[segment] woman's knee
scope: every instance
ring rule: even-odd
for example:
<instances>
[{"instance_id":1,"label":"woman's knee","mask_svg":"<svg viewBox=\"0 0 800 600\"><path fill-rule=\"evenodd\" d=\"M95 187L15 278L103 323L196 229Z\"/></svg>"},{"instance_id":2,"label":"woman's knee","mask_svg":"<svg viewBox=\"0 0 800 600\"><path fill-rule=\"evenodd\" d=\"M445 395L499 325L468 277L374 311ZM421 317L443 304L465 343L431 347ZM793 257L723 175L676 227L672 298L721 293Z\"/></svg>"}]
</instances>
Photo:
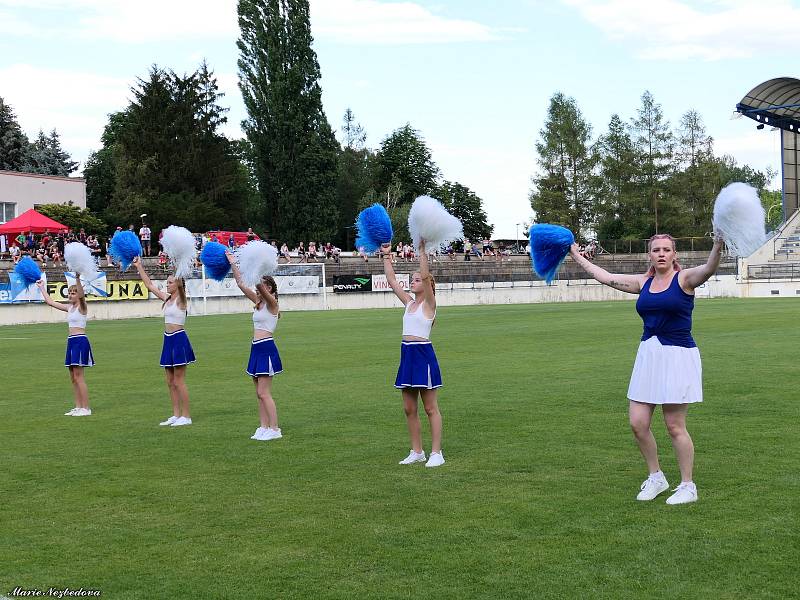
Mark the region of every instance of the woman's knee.
<instances>
[{"instance_id":1,"label":"woman's knee","mask_svg":"<svg viewBox=\"0 0 800 600\"><path fill-rule=\"evenodd\" d=\"M645 436L650 433L650 419L634 418L630 418L630 426L633 433L637 438Z\"/></svg>"},{"instance_id":2,"label":"woman's knee","mask_svg":"<svg viewBox=\"0 0 800 600\"><path fill-rule=\"evenodd\" d=\"M671 420L667 419L665 422L666 428L669 434L673 438L675 438L688 435L688 434L684 420Z\"/></svg>"}]
</instances>

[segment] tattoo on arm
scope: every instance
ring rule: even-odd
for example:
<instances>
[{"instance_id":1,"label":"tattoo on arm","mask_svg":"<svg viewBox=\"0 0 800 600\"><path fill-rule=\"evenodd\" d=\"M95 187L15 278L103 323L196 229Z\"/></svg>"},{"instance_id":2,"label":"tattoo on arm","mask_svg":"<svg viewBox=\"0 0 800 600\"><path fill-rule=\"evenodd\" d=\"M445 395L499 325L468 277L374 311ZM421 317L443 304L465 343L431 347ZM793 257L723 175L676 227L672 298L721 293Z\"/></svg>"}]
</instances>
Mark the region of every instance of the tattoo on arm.
<instances>
[{"instance_id":1,"label":"tattoo on arm","mask_svg":"<svg viewBox=\"0 0 800 600\"><path fill-rule=\"evenodd\" d=\"M609 281L609 286L619 289L619 288L628 289L632 289L633 286L630 284L625 282L613 280Z\"/></svg>"}]
</instances>

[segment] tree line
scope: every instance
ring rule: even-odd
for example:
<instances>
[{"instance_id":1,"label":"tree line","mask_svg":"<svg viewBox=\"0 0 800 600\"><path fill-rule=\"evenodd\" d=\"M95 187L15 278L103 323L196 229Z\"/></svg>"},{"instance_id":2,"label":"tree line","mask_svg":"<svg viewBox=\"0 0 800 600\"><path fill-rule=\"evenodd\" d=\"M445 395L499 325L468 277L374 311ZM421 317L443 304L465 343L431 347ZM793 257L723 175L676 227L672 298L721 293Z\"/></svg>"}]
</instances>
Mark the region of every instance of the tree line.
<instances>
[{"instance_id":1,"label":"tree line","mask_svg":"<svg viewBox=\"0 0 800 600\"><path fill-rule=\"evenodd\" d=\"M676 237L703 237L710 231L714 201L721 188L733 181L749 183L758 189L773 228L780 224L782 216L779 210L770 210L780 204L780 192L765 189L775 175L769 168L766 173L738 163L731 156L717 156L700 114L694 110L685 111L674 130L665 118L661 106L647 90L635 115L626 122L617 114L612 115L606 132L593 139L591 125L582 114L575 100L558 91L550 100L544 126L536 143L539 172L534 177L530 200L537 221L564 225L583 238L615 239L645 239L658 232L668 232Z\"/></svg>"}]
</instances>

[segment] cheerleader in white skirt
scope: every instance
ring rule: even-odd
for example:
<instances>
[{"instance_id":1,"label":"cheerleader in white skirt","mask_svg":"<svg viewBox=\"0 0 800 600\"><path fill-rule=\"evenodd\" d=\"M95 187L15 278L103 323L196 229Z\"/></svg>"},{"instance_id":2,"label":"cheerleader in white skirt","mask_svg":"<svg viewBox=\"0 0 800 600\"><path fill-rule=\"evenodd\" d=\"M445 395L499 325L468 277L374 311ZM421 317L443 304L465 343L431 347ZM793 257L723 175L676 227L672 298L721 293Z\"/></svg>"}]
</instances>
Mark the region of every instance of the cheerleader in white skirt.
<instances>
[{"instance_id":1,"label":"cheerleader in white skirt","mask_svg":"<svg viewBox=\"0 0 800 600\"><path fill-rule=\"evenodd\" d=\"M185 378L187 365L196 361L191 344L185 330L185 324L188 308L184 279L171 275L167 278L166 293L155 286L147 274L138 256L133 262L146 288L161 300L165 319L165 327L160 365L164 370L173 409L173 415L158 425L175 427L191 425L192 421L190 414L188 389Z\"/></svg>"},{"instance_id":2,"label":"cheerleader in white skirt","mask_svg":"<svg viewBox=\"0 0 800 600\"><path fill-rule=\"evenodd\" d=\"M637 500L651 500L668 489L669 485L659 465L656 443L651 430L651 419L656 406L661 405L665 422L680 467L681 483L667 500L667 504L682 504L697 501L698 495L692 476L694 453L693 443L686 428L686 417L689 404L702 402L702 370L699 352L691 334L692 315L695 289L706 282L717 270L721 258L722 240L716 239L706 264L682 270L678 262L674 239L669 234L654 235L649 241L648 251L651 267L644 275L625 275L611 274L579 254L578 244L573 244L569 254L588 274L599 282L621 291L639 295L636 306L644 324L644 330L637 354L628 391L630 424L649 471L649 476L642 484Z\"/></svg>"},{"instance_id":3,"label":"cheerleader in white skirt","mask_svg":"<svg viewBox=\"0 0 800 600\"><path fill-rule=\"evenodd\" d=\"M80 282L80 273L75 273L76 283L68 287L68 304L57 302L52 299L48 293L44 282L40 280L37 284L47 305L67 313L67 320L69 329L65 361L65 366L69 368L75 399L75 408L64 414L68 416L89 416L93 413L89 407L88 390L84 376L84 368L94 366L94 361L90 344L86 332L86 326L88 315L88 309L83 288Z\"/></svg>"},{"instance_id":4,"label":"cheerleader in white skirt","mask_svg":"<svg viewBox=\"0 0 800 600\"><path fill-rule=\"evenodd\" d=\"M425 462L426 467L438 467L445 463L441 447L442 421L437 402L437 389L443 384L437 359L430 340L430 334L436 313L435 281L429 270L424 241L419 246L420 271L412 274L410 285L413 296L404 290L402 285L397 281L392 264L391 244L383 244L381 251L387 282L405 307L401 348L401 357L395 387L401 390L411 445L411 452L399 463L404 465ZM422 398L423 404L430 423L432 442L430 457L426 459L421 440L421 425L418 413L418 397Z\"/></svg>"},{"instance_id":5,"label":"cheerleader in white skirt","mask_svg":"<svg viewBox=\"0 0 800 600\"><path fill-rule=\"evenodd\" d=\"M282 438L282 433L278 423L277 409L272 394L272 378L282 372L282 363L273 337L280 315L279 310L277 284L273 277L265 275L255 290L244 284L235 258L231 253L227 254L237 284L246 297L254 303L253 319L254 331L250 355L246 372L253 379L258 401L260 425L250 438L259 441L269 441Z\"/></svg>"}]
</instances>

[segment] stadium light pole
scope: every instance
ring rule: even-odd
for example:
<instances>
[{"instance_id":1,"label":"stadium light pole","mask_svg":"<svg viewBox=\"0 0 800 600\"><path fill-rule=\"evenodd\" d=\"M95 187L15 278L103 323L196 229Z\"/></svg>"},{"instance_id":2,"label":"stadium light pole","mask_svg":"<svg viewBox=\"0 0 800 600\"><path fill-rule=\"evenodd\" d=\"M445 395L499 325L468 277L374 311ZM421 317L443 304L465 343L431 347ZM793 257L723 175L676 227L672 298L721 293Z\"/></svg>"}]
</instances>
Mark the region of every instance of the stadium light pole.
<instances>
[{"instance_id":1,"label":"stadium light pole","mask_svg":"<svg viewBox=\"0 0 800 600\"><path fill-rule=\"evenodd\" d=\"M516 223L516 253L520 253L519 236L519 227L522 223Z\"/></svg>"}]
</instances>

